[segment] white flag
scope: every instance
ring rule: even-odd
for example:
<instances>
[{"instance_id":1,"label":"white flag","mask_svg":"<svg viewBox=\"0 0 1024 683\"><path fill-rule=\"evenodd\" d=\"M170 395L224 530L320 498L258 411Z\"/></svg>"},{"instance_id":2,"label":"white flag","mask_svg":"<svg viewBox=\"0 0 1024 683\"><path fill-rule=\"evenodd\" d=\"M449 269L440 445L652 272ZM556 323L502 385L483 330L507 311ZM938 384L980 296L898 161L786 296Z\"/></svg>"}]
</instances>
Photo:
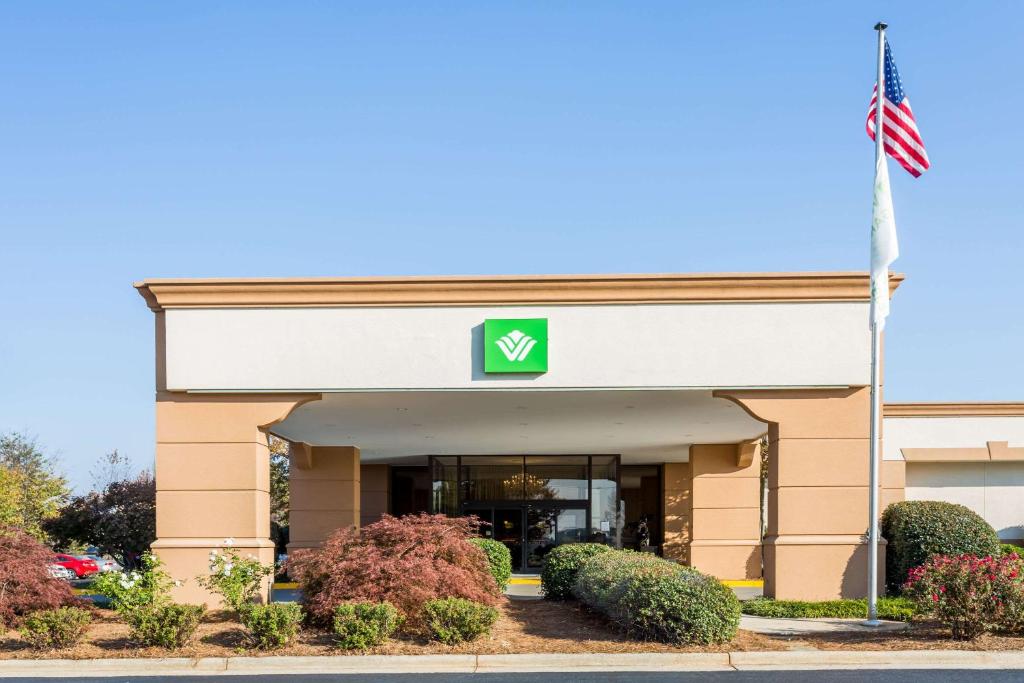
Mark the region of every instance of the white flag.
<instances>
[{"instance_id":1,"label":"white flag","mask_svg":"<svg viewBox=\"0 0 1024 683\"><path fill-rule=\"evenodd\" d=\"M871 298L871 322L877 324L879 329L883 329L889 310L889 290L888 277L889 267L897 258L899 254L898 244L887 164L883 155L876 163L871 239L871 272L870 276Z\"/></svg>"}]
</instances>

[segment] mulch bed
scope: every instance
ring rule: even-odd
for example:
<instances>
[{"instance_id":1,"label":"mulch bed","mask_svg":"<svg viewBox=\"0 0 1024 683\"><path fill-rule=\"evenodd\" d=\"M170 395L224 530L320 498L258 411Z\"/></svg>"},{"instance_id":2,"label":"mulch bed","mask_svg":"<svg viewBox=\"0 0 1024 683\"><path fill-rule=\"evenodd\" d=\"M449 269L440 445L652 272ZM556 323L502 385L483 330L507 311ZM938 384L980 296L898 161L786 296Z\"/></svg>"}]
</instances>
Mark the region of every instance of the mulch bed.
<instances>
[{"instance_id":1,"label":"mulch bed","mask_svg":"<svg viewBox=\"0 0 1024 683\"><path fill-rule=\"evenodd\" d=\"M244 631L227 612L210 613L200 626L195 643L176 652L158 648L140 648L130 641L128 628L109 611L97 610L85 642L70 650L40 653L28 648L15 630L0 635L0 659L57 657L75 659L103 658L264 656L269 655L312 656L364 654L391 655L454 654L587 653L651 653L765 651L816 648L824 650L845 649L871 650L919 649L1024 650L1024 638L985 636L969 643L949 640L948 633L928 625L918 626L906 634L826 634L796 637L772 637L742 630L731 643L721 646L699 646L679 647L628 639L600 617L573 602L507 601L501 606L501 617L489 637L454 647L411 637L398 638L380 647L364 652L344 652L333 647L331 633L303 630L293 645L270 653L245 648Z\"/></svg>"}]
</instances>

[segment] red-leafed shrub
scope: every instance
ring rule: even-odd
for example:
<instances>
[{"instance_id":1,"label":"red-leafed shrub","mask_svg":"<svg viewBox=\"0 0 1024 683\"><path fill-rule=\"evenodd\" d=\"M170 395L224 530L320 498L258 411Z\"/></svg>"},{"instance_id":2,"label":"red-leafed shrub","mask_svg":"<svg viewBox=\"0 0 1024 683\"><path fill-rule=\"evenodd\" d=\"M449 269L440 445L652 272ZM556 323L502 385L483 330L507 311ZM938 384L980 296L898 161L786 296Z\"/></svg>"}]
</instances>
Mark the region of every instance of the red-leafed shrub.
<instances>
[{"instance_id":1,"label":"red-leafed shrub","mask_svg":"<svg viewBox=\"0 0 1024 683\"><path fill-rule=\"evenodd\" d=\"M350 602L391 602L402 614L413 629L423 627L423 607L430 599L458 597L489 605L495 605L501 597L484 553L467 540L475 535L478 525L476 520L421 514L396 518L388 515L359 531L341 528L328 538L320 548L295 551L288 562L288 572L300 585L308 618L314 625L329 626L339 605Z\"/></svg>"},{"instance_id":2,"label":"red-leafed shrub","mask_svg":"<svg viewBox=\"0 0 1024 683\"><path fill-rule=\"evenodd\" d=\"M18 528L0 528L0 624L11 626L29 612L52 609L76 603L76 599L68 582L51 576L49 568L54 558L54 552Z\"/></svg>"},{"instance_id":3,"label":"red-leafed shrub","mask_svg":"<svg viewBox=\"0 0 1024 683\"><path fill-rule=\"evenodd\" d=\"M964 555L952 556L933 555L923 565L911 569L903 590L917 602L919 612L931 615L950 627L954 640L971 640L989 630L1016 630L1024 626L1024 567L1016 553L1000 557Z\"/></svg>"}]
</instances>

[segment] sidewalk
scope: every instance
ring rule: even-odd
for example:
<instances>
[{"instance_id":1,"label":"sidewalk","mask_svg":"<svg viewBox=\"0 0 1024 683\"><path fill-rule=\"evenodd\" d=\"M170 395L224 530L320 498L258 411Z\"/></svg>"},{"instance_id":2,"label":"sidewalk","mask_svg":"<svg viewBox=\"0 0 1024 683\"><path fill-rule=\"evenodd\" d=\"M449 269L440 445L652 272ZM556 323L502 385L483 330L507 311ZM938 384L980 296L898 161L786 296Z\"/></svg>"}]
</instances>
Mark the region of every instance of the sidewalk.
<instances>
[{"instance_id":1,"label":"sidewalk","mask_svg":"<svg viewBox=\"0 0 1024 683\"><path fill-rule=\"evenodd\" d=\"M309 657L261 657L73 660L0 660L0 677L57 677L223 675L493 673L632 671L641 672L747 671L843 669L985 669L1024 670L1024 651L979 652L952 650L919 650L915 651L803 651L699 653L459 655L339 656Z\"/></svg>"}]
</instances>

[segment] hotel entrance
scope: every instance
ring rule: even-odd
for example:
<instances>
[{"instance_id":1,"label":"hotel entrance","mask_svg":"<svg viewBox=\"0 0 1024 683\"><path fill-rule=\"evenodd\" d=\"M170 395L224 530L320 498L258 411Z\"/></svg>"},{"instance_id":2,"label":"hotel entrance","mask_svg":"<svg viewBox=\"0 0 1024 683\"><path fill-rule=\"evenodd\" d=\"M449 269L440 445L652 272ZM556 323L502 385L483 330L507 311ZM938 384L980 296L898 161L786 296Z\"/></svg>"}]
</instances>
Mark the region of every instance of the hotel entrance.
<instances>
[{"instance_id":1,"label":"hotel entrance","mask_svg":"<svg viewBox=\"0 0 1024 683\"><path fill-rule=\"evenodd\" d=\"M539 572L548 551L561 544L586 541L621 546L622 523L618 487L619 458L613 455L594 456L582 455L546 456L436 456L429 458L432 482L431 511L451 515L474 515L483 522L481 535L502 542L510 549L514 572Z\"/></svg>"}]
</instances>

